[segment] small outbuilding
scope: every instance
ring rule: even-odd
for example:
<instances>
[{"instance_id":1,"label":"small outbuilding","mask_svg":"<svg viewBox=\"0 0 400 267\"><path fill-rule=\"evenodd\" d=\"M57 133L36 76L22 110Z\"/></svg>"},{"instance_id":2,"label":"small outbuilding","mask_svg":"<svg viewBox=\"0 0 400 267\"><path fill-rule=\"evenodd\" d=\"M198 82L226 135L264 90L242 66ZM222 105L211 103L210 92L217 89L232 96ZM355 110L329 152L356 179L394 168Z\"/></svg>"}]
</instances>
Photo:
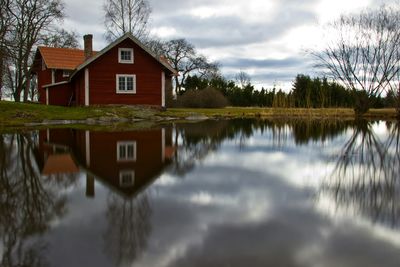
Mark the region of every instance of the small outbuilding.
<instances>
[{"instance_id":1,"label":"small outbuilding","mask_svg":"<svg viewBox=\"0 0 400 267\"><path fill-rule=\"evenodd\" d=\"M131 105L146 105L160 107L166 107L166 99L172 95L172 76L177 74L176 70L171 66L165 58L158 56L131 34L127 33L100 51L93 51L92 35L84 35L84 50L64 48L44 47L38 47L32 68L31 73L37 77L38 97L40 103L48 105L73 106L83 106L112 104Z\"/></svg>"}]
</instances>

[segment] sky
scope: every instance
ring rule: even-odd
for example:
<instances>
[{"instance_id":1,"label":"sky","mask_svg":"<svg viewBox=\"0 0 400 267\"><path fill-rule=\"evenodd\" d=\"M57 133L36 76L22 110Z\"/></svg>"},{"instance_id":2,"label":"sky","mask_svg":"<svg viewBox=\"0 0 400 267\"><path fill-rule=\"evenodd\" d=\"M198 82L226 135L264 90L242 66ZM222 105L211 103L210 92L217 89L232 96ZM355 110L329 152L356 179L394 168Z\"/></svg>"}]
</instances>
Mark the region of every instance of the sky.
<instances>
[{"instance_id":1,"label":"sky","mask_svg":"<svg viewBox=\"0 0 400 267\"><path fill-rule=\"evenodd\" d=\"M296 75L301 73L315 76L320 73L313 67L314 62L307 52L311 49L316 50L323 46L321 41L324 37L324 25L344 14L395 2L395 0L234 0L148 0L152 9L149 28L152 35L166 40L178 38L185 38L195 45L198 51L211 59L220 63L222 74L229 79L233 79L238 72L243 71L250 75L252 83L258 89L264 87L269 89L275 86L289 91ZM103 0L65 0L67 17L62 25L69 30L74 30L81 36L90 33L94 35L94 49L99 50L105 47L107 43L104 38L103 9Z\"/></svg>"}]
</instances>

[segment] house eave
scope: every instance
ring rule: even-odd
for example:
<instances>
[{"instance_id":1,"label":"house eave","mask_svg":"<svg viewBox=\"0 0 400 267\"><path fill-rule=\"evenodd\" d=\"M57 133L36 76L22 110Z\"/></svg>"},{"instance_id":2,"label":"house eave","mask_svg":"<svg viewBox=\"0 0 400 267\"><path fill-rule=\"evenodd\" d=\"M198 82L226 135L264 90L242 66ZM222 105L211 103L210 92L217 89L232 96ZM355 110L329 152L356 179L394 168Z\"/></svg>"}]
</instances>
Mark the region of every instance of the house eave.
<instances>
[{"instance_id":1,"label":"house eave","mask_svg":"<svg viewBox=\"0 0 400 267\"><path fill-rule=\"evenodd\" d=\"M67 84L71 82L69 81L64 81L60 82L51 84L43 85L42 88L48 88L57 86Z\"/></svg>"}]
</instances>

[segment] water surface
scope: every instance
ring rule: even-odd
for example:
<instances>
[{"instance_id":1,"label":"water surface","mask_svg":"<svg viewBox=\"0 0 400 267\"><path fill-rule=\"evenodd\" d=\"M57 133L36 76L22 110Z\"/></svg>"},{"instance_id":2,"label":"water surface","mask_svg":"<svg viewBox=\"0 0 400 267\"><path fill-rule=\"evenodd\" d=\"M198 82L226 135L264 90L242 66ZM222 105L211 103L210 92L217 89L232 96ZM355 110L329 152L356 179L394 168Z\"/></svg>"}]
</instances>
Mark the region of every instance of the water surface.
<instances>
[{"instance_id":1,"label":"water surface","mask_svg":"<svg viewBox=\"0 0 400 267\"><path fill-rule=\"evenodd\" d=\"M293 122L234 120L170 125L137 131L102 132L67 129L51 129L0 135L0 266L224 266L400 266L400 152L400 125L392 122L297 121Z\"/></svg>"}]
</instances>

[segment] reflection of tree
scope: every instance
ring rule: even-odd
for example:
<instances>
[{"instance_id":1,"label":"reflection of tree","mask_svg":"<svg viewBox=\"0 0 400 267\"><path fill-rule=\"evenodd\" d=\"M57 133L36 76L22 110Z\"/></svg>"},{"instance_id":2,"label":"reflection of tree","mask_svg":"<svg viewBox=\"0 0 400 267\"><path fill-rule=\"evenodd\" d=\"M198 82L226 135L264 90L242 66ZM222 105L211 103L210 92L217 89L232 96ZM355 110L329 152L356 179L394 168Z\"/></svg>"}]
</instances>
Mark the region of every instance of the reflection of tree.
<instances>
[{"instance_id":1,"label":"reflection of tree","mask_svg":"<svg viewBox=\"0 0 400 267\"><path fill-rule=\"evenodd\" d=\"M61 198L57 196L57 188L49 185L46 181L42 179L34 156L34 152L37 146L37 134L33 133L10 135L0 135L0 231L1 241L3 245L3 254L1 262L1 266L46 266L45 262L40 252L45 248L45 244L38 241L33 241L32 237L37 234L41 234L47 230L52 219L63 214L65 202L65 198Z\"/></svg>"},{"instance_id":2,"label":"reflection of tree","mask_svg":"<svg viewBox=\"0 0 400 267\"><path fill-rule=\"evenodd\" d=\"M145 193L131 199L126 199L114 194L110 195L108 199L108 207L106 216L108 221L108 225L107 230L104 236L105 242L105 250L115 261L117 266L130 266L134 261L147 246L147 240L151 231L151 225L150 218L152 213L148 197Z\"/></svg>"},{"instance_id":3,"label":"reflection of tree","mask_svg":"<svg viewBox=\"0 0 400 267\"><path fill-rule=\"evenodd\" d=\"M354 211L363 215L369 218L374 222L380 222L385 224L389 224L394 227L400 225L400 188L399 179L400 163L399 148L400 132L399 123L393 124L388 124L389 137L382 140L372 131L372 124L363 121L358 123L351 137L344 146L335 168L331 177L323 186L323 192L333 195L337 205L349 209L354 209Z\"/></svg>"},{"instance_id":4,"label":"reflection of tree","mask_svg":"<svg viewBox=\"0 0 400 267\"><path fill-rule=\"evenodd\" d=\"M238 119L227 121L208 121L200 123L196 123L178 124L175 128L175 145L177 145L177 150L174 156L172 171L180 176L192 170L197 162L203 159L210 153L216 150L220 147L221 143L227 140L236 140L240 149L244 148L249 137L253 136L255 131L259 131L266 134L271 133L272 145L276 147L287 146L289 141L293 138L296 144L304 144L311 140L318 141L323 141L336 136L347 129L352 126L352 122L347 121L331 120L261 120Z\"/></svg>"},{"instance_id":5,"label":"reflection of tree","mask_svg":"<svg viewBox=\"0 0 400 267\"><path fill-rule=\"evenodd\" d=\"M300 119L296 119L294 120L276 120L268 122L267 127L271 129L272 133L272 138L274 145L278 147L287 146L289 141L293 139L296 145L307 144L311 141L317 141L322 142L334 138L349 128L353 126L353 121L328 120Z\"/></svg>"}]
</instances>

